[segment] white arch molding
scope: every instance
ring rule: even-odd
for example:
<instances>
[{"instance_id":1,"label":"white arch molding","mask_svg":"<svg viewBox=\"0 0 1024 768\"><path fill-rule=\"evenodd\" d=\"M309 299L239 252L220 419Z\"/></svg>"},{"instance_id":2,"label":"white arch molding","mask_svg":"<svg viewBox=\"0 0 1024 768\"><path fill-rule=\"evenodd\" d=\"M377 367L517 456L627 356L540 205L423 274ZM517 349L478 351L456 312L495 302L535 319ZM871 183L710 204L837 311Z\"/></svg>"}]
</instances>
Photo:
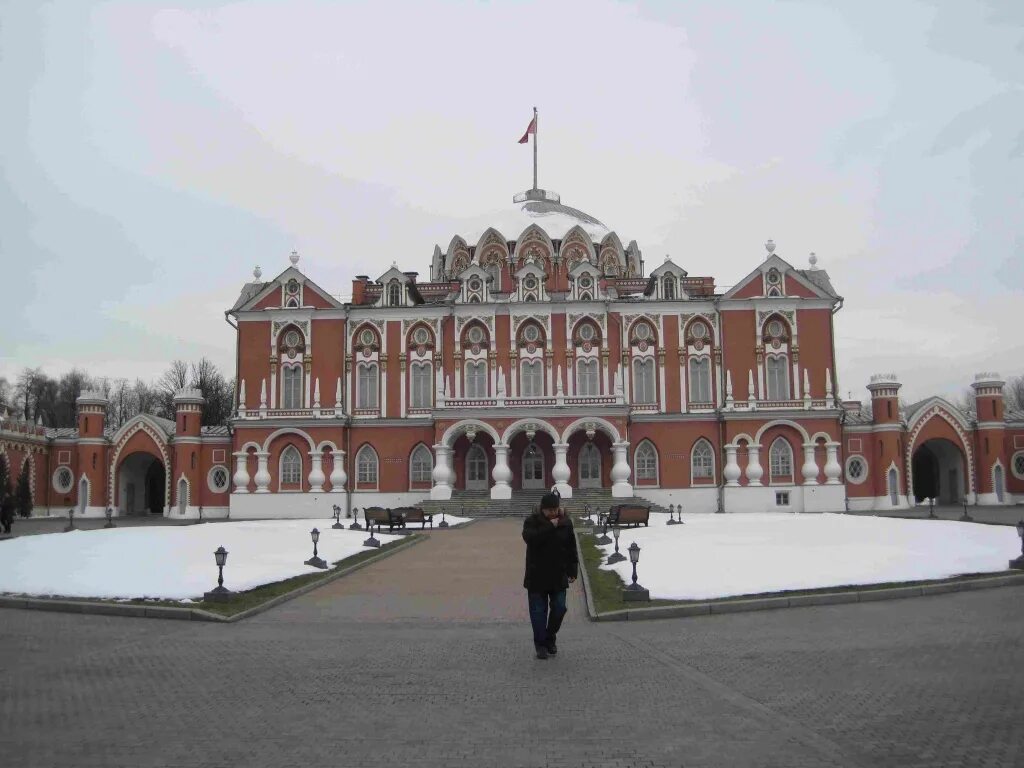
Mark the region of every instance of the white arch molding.
<instances>
[{"instance_id":1,"label":"white arch molding","mask_svg":"<svg viewBox=\"0 0 1024 768\"><path fill-rule=\"evenodd\" d=\"M944 406L946 402L940 398L934 398L937 402L929 408L920 411L913 421L915 425L908 438L905 460L906 467L905 472L908 491L908 495L912 492L913 484L912 458L917 446L917 439L922 430L934 416L940 416L950 425L959 439L960 443L959 447L966 461L967 487L967 494L976 494L975 477L975 463L968 436L960 420L952 416Z\"/></svg>"},{"instance_id":2,"label":"white arch molding","mask_svg":"<svg viewBox=\"0 0 1024 768\"><path fill-rule=\"evenodd\" d=\"M477 419L463 419L450 426L444 433L439 443L447 448L451 448L458 436L466 432L466 428L470 426L476 428L476 431L482 431L491 436L495 444L502 443L501 439L497 432L493 427L486 423Z\"/></svg>"},{"instance_id":3,"label":"white arch molding","mask_svg":"<svg viewBox=\"0 0 1024 768\"><path fill-rule=\"evenodd\" d=\"M116 435L115 447L110 464L108 484L107 506L115 507L115 485L120 456L129 439L140 431L145 432L155 443L163 461L165 473L165 512L169 507L171 491L172 468L166 442L161 430L156 429L153 424L144 414L136 417L135 425L128 423Z\"/></svg>"},{"instance_id":4,"label":"white arch molding","mask_svg":"<svg viewBox=\"0 0 1024 768\"><path fill-rule=\"evenodd\" d=\"M544 432L550 436L555 443L559 443L560 439L557 431L551 424L544 420L539 418L535 419L524 418L518 420L507 427L502 436L502 442L509 446L512 438L517 434L521 432L526 432L530 426L535 427L534 432Z\"/></svg>"},{"instance_id":5,"label":"white arch molding","mask_svg":"<svg viewBox=\"0 0 1024 768\"><path fill-rule=\"evenodd\" d=\"M582 429L585 430L588 424L592 424L603 432L610 438L612 442L621 442L623 439L614 424L600 417L585 417L576 420L563 430L562 436L560 442L568 443L571 436Z\"/></svg>"},{"instance_id":6,"label":"white arch molding","mask_svg":"<svg viewBox=\"0 0 1024 768\"><path fill-rule=\"evenodd\" d=\"M755 441L759 446L761 443L761 439L765 432L771 428L777 426L788 426L797 430L803 439L804 444L810 442L809 435L805 428L797 422L786 419L777 419L768 422L760 427L755 436Z\"/></svg>"},{"instance_id":7,"label":"white arch molding","mask_svg":"<svg viewBox=\"0 0 1024 768\"><path fill-rule=\"evenodd\" d=\"M270 434L265 440L261 449L263 451L269 451L271 443L278 437L289 434L297 435L303 438L306 442L310 451L315 451L316 449L314 441L307 433L300 429L289 427L285 427L277 430Z\"/></svg>"}]
</instances>

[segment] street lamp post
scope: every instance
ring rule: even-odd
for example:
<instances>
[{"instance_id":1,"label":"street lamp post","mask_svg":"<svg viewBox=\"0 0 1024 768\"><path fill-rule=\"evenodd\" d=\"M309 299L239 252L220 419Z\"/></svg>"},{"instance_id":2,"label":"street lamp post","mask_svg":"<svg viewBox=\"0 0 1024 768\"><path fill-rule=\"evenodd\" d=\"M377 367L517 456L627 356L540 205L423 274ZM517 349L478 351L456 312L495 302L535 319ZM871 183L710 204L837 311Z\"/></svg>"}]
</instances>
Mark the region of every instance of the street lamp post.
<instances>
[{"instance_id":1,"label":"street lamp post","mask_svg":"<svg viewBox=\"0 0 1024 768\"><path fill-rule=\"evenodd\" d=\"M233 593L223 586L223 569L226 563L228 553L222 545L214 552L216 564L219 570L218 579L218 586L212 590L204 594L204 600L214 602L223 602L228 600Z\"/></svg>"},{"instance_id":2,"label":"street lamp post","mask_svg":"<svg viewBox=\"0 0 1024 768\"><path fill-rule=\"evenodd\" d=\"M928 498L929 506L929 519L935 519L934 508L934 497Z\"/></svg>"},{"instance_id":3,"label":"street lamp post","mask_svg":"<svg viewBox=\"0 0 1024 768\"><path fill-rule=\"evenodd\" d=\"M107 522L104 527L108 529L117 527L112 519L113 511L111 507L107 507L105 511Z\"/></svg>"},{"instance_id":4,"label":"street lamp post","mask_svg":"<svg viewBox=\"0 0 1024 768\"><path fill-rule=\"evenodd\" d=\"M614 552L608 557L607 564L611 565L625 560L626 558L619 551L620 528L617 526L613 526L613 534L615 546Z\"/></svg>"},{"instance_id":5,"label":"street lamp post","mask_svg":"<svg viewBox=\"0 0 1024 768\"><path fill-rule=\"evenodd\" d=\"M674 518L675 511L675 507L674 503L669 505L670 518L667 524L670 525L675 525L679 524Z\"/></svg>"},{"instance_id":6,"label":"street lamp post","mask_svg":"<svg viewBox=\"0 0 1024 768\"><path fill-rule=\"evenodd\" d=\"M586 503L584 507L584 516L580 521L582 525L590 527L594 525L592 518L592 511L590 503Z\"/></svg>"},{"instance_id":7,"label":"street lamp post","mask_svg":"<svg viewBox=\"0 0 1024 768\"><path fill-rule=\"evenodd\" d=\"M442 515L442 519L438 526L440 528L448 528L449 526L445 518L446 512L445 507L442 507L441 513ZM463 507L464 510L464 504Z\"/></svg>"},{"instance_id":8,"label":"street lamp post","mask_svg":"<svg viewBox=\"0 0 1024 768\"><path fill-rule=\"evenodd\" d=\"M1024 570L1024 518L1017 523L1016 528L1017 533L1021 540L1021 555L1016 559L1009 561L1009 566L1011 569Z\"/></svg>"},{"instance_id":9,"label":"street lamp post","mask_svg":"<svg viewBox=\"0 0 1024 768\"><path fill-rule=\"evenodd\" d=\"M358 523L358 508L353 508L353 523L349 525L349 530L362 530L362 526Z\"/></svg>"},{"instance_id":10,"label":"street lamp post","mask_svg":"<svg viewBox=\"0 0 1024 768\"><path fill-rule=\"evenodd\" d=\"M968 500L966 496L962 497L963 513L959 521L969 522L973 522L973 518L969 515L968 510Z\"/></svg>"},{"instance_id":11,"label":"street lamp post","mask_svg":"<svg viewBox=\"0 0 1024 768\"><path fill-rule=\"evenodd\" d=\"M319 529L315 528L311 531L311 538L313 543L314 549L313 557L303 563L321 569L328 569L328 564L323 559L318 556L318 551L317 546L320 535Z\"/></svg>"},{"instance_id":12,"label":"street lamp post","mask_svg":"<svg viewBox=\"0 0 1024 768\"><path fill-rule=\"evenodd\" d=\"M608 516L606 516L603 523L601 536L596 539L595 543L599 545L603 545L612 543L611 539L609 539L607 534L608 526Z\"/></svg>"},{"instance_id":13,"label":"street lamp post","mask_svg":"<svg viewBox=\"0 0 1024 768\"><path fill-rule=\"evenodd\" d=\"M622 594L622 599L627 602L640 601L650 601L649 591L637 583L637 565L640 553L640 548L634 541L628 549L630 559L632 566L632 583L623 589Z\"/></svg>"},{"instance_id":14,"label":"street lamp post","mask_svg":"<svg viewBox=\"0 0 1024 768\"><path fill-rule=\"evenodd\" d=\"M370 534L369 538L363 542L363 546L375 548L379 548L381 544L379 540L375 538L373 524L372 520L367 522L367 528Z\"/></svg>"},{"instance_id":15,"label":"street lamp post","mask_svg":"<svg viewBox=\"0 0 1024 768\"><path fill-rule=\"evenodd\" d=\"M74 521L74 507L68 509L68 516L69 522L67 526L65 527L64 532L75 530Z\"/></svg>"},{"instance_id":16,"label":"street lamp post","mask_svg":"<svg viewBox=\"0 0 1024 768\"><path fill-rule=\"evenodd\" d=\"M345 525L340 523L340 518L341 510L340 506L335 504L333 507L334 515L335 519L335 523L332 527L332 529L341 530L345 529Z\"/></svg>"}]
</instances>

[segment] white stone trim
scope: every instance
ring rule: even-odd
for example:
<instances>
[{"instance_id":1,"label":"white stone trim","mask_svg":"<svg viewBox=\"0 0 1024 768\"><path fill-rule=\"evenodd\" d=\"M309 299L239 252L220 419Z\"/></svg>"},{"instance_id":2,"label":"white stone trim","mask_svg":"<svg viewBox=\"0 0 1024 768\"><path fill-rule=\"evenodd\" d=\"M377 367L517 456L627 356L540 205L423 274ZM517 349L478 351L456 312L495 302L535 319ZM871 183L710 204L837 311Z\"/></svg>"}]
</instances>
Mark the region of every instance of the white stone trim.
<instances>
[{"instance_id":1,"label":"white stone trim","mask_svg":"<svg viewBox=\"0 0 1024 768\"><path fill-rule=\"evenodd\" d=\"M74 474L69 465L60 465L55 469L51 479L53 489L56 493L64 495L71 493L75 485ZM66 488L59 485L57 481L58 475L66 471L69 477L69 481ZM8 466L9 469L9 461Z\"/></svg>"},{"instance_id":2,"label":"white stone trim","mask_svg":"<svg viewBox=\"0 0 1024 768\"><path fill-rule=\"evenodd\" d=\"M223 464L219 464L214 466L208 471L207 482L209 490L214 493L225 493L229 491L231 483L232 474L229 468ZM223 488L216 487L213 481L214 473L222 469L226 473L227 481Z\"/></svg>"},{"instance_id":3,"label":"white stone trim","mask_svg":"<svg viewBox=\"0 0 1024 768\"><path fill-rule=\"evenodd\" d=\"M1024 480L1024 472L1018 473L1016 470L1016 461L1018 457L1024 458L1024 450L1019 450L1011 455L1010 462L1010 473L1016 478L1020 480Z\"/></svg>"},{"instance_id":4,"label":"white stone trim","mask_svg":"<svg viewBox=\"0 0 1024 768\"><path fill-rule=\"evenodd\" d=\"M844 464L844 477L847 482L856 485L860 485L866 482L867 477L870 470L870 466L866 457L861 454L855 454L848 456ZM864 467L864 471L859 479L853 477L850 473L850 465L855 460L863 463Z\"/></svg>"}]
</instances>

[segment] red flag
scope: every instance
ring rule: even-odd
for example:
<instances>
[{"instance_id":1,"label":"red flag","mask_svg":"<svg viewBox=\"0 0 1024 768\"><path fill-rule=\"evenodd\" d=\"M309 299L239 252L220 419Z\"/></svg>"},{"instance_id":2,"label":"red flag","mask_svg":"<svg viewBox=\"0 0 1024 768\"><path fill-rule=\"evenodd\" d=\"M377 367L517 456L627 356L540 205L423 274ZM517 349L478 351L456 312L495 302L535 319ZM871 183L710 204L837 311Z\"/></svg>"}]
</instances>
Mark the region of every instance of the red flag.
<instances>
[{"instance_id":1,"label":"red flag","mask_svg":"<svg viewBox=\"0 0 1024 768\"><path fill-rule=\"evenodd\" d=\"M536 134L536 127L537 119L536 114L529 124L527 129L523 136L518 142L520 144L528 142L528 138L530 134Z\"/></svg>"}]
</instances>

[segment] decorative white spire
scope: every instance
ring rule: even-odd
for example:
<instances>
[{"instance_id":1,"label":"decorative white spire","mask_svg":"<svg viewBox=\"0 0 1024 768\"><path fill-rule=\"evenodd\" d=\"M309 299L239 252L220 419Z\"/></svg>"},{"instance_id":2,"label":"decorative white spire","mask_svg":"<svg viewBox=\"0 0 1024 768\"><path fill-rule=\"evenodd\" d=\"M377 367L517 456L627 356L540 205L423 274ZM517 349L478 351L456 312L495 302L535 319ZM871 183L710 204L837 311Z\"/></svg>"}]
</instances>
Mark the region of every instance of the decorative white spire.
<instances>
[{"instance_id":1,"label":"decorative white spire","mask_svg":"<svg viewBox=\"0 0 1024 768\"><path fill-rule=\"evenodd\" d=\"M314 383L314 399L313 408L320 408L320 382L319 377L316 377Z\"/></svg>"},{"instance_id":2,"label":"decorative white spire","mask_svg":"<svg viewBox=\"0 0 1024 768\"><path fill-rule=\"evenodd\" d=\"M340 377L338 377L336 385L335 406L334 404L335 409L339 410L343 407L342 404L342 382Z\"/></svg>"},{"instance_id":3,"label":"decorative white spire","mask_svg":"<svg viewBox=\"0 0 1024 768\"><path fill-rule=\"evenodd\" d=\"M297 265L300 259L299 253L295 249L290 253L289 259L292 265L295 266Z\"/></svg>"},{"instance_id":4,"label":"decorative white spire","mask_svg":"<svg viewBox=\"0 0 1024 768\"><path fill-rule=\"evenodd\" d=\"M259 265L256 265L253 271L253 276L256 281L260 280L262 276L262 271Z\"/></svg>"},{"instance_id":5,"label":"decorative white spire","mask_svg":"<svg viewBox=\"0 0 1024 768\"><path fill-rule=\"evenodd\" d=\"M826 398L830 400L833 398L833 389L830 369L826 368L825 376L826 378Z\"/></svg>"},{"instance_id":6,"label":"decorative white spire","mask_svg":"<svg viewBox=\"0 0 1024 768\"><path fill-rule=\"evenodd\" d=\"M815 253L811 252L808 259L810 267L810 270L814 271L819 269L817 266L818 259Z\"/></svg>"},{"instance_id":7,"label":"decorative white spire","mask_svg":"<svg viewBox=\"0 0 1024 768\"><path fill-rule=\"evenodd\" d=\"M563 396L562 373L562 369L560 363L556 370L556 380L555 384L556 394L557 397Z\"/></svg>"},{"instance_id":8,"label":"decorative white spire","mask_svg":"<svg viewBox=\"0 0 1024 768\"><path fill-rule=\"evenodd\" d=\"M267 408L267 380L263 379L261 383L260 408L264 410Z\"/></svg>"},{"instance_id":9,"label":"decorative white spire","mask_svg":"<svg viewBox=\"0 0 1024 768\"><path fill-rule=\"evenodd\" d=\"M768 253L771 254L775 251L776 245L772 239L768 239L765 243L765 248Z\"/></svg>"},{"instance_id":10,"label":"decorative white spire","mask_svg":"<svg viewBox=\"0 0 1024 768\"><path fill-rule=\"evenodd\" d=\"M803 386L804 388L805 397L809 397L810 389L809 372L807 368L804 368Z\"/></svg>"},{"instance_id":11,"label":"decorative white spire","mask_svg":"<svg viewBox=\"0 0 1024 768\"><path fill-rule=\"evenodd\" d=\"M246 387L245 380L243 377L240 381L238 400L238 408L240 411L245 409L246 395Z\"/></svg>"},{"instance_id":12,"label":"decorative white spire","mask_svg":"<svg viewBox=\"0 0 1024 768\"><path fill-rule=\"evenodd\" d=\"M731 375L731 370L727 370L726 381L726 394L728 399L732 399L733 393L733 387Z\"/></svg>"}]
</instances>

